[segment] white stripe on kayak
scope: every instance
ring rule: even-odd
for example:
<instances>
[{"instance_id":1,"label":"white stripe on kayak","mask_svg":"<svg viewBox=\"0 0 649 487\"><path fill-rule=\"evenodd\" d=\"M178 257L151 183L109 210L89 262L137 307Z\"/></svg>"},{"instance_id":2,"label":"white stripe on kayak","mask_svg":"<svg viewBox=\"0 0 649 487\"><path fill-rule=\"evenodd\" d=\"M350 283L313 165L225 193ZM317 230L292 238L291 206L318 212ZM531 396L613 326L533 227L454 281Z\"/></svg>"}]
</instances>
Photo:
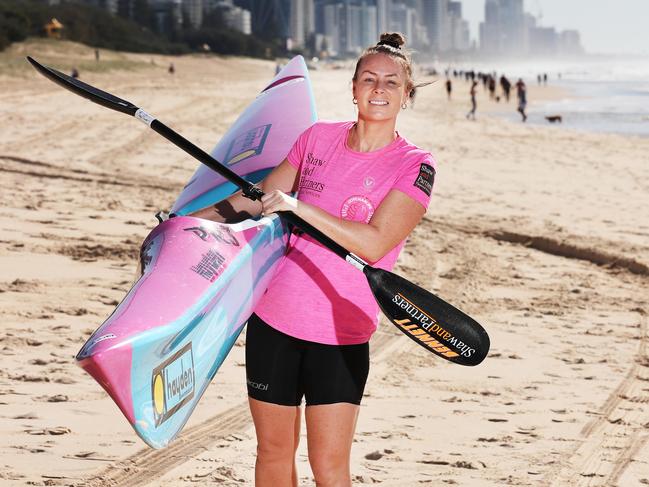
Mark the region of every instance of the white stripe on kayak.
<instances>
[{"instance_id":1,"label":"white stripe on kayak","mask_svg":"<svg viewBox=\"0 0 649 487\"><path fill-rule=\"evenodd\" d=\"M274 219L279 218L279 216L275 214L263 217L258 220L248 219L238 223L232 224L227 224L231 229L236 232L247 230L251 228L256 227L262 225L270 225Z\"/></svg>"}]
</instances>

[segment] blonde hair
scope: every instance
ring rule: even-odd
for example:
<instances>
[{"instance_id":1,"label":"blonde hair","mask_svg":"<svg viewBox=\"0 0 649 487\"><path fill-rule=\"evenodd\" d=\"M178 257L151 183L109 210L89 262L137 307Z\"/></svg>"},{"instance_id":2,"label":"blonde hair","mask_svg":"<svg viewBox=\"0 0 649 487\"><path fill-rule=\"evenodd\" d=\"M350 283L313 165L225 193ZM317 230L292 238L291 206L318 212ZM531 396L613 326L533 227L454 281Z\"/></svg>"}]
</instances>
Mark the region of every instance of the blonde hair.
<instances>
[{"instance_id":1,"label":"blonde hair","mask_svg":"<svg viewBox=\"0 0 649 487\"><path fill-rule=\"evenodd\" d=\"M375 54L384 54L389 56L401 63L407 78L406 85L406 90L412 99L414 96L414 91L416 87L415 83L412 77L412 62L410 53L407 49L402 49L406 42L405 36L397 31L392 33L385 33L381 34L379 42L375 45L365 49L358 59L356 65L352 80L356 81L360 67L363 61L367 56Z\"/></svg>"}]
</instances>

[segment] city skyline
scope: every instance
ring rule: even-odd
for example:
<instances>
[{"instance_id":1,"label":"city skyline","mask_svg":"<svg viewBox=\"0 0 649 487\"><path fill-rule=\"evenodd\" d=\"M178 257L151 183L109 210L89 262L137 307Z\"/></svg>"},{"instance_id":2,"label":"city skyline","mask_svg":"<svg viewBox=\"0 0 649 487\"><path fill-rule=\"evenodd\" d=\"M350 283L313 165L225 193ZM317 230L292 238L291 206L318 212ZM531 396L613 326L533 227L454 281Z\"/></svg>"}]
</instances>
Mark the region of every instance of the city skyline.
<instances>
[{"instance_id":1,"label":"city skyline","mask_svg":"<svg viewBox=\"0 0 649 487\"><path fill-rule=\"evenodd\" d=\"M612 54L616 53L649 54L649 35L646 28L646 20L649 16L649 0L617 0L613 2L598 0L524 0L524 9L537 17L541 14L541 25L554 27L560 30L574 29L580 32L582 45L588 54ZM463 13L469 24L471 40L479 40L479 24L484 20L485 0L462 0ZM607 35L601 35L604 28Z\"/></svg>"}]
</instances>

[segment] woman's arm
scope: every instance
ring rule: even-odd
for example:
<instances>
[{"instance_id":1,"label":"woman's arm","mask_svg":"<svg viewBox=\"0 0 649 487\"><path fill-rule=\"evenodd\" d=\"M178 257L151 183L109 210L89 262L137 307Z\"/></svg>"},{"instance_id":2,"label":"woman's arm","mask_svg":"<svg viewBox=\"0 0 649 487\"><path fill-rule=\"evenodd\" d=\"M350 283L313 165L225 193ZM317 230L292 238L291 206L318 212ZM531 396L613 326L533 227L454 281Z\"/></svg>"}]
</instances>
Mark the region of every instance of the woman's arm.
<instances>
[{"instance_id":1,"label":"woman's arm","mask_svg":"<svg viewBox=\"0 0 649 487\"><path fill-rule=\"evenodd\" d=\"M275 190L266 194L262 199L264 214L280 211L292 211L351 252L371 263L378 261L400 242L408 236L424 215L426 210L421 204L405 194L397 190L391 190L374 213L369 223L347 221L341 218L336 217L317 207L291 197L280 190Z\"/></svg>"},{"instance_id":2,"label":"woman's arm","mask_svg":"<svg viewBox=\"0 0 649 487\"><path fill-rule=\"evenodd\" d=\"M259 201L254 201L244 197L241 191L238 191L226 199L197 211L188 216L196 217L221 222L239 222L251 217L256 217L262 212L262 203ZM272 170L260 184L261 189L265 192L270 192L274 190L279 190L285 193L289 193L297 190L297 169L293 166L285 159L284 161Z\"/></svg>"}]
</instances>

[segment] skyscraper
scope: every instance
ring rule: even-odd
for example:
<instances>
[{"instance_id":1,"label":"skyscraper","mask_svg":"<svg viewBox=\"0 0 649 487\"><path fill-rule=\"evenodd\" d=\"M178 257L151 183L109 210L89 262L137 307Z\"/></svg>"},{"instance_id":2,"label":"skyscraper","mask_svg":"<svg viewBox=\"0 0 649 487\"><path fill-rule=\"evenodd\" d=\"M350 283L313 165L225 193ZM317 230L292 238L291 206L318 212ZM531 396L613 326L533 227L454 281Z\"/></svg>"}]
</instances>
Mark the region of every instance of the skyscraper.
<instances>
[{"instance_id":1,"label":"skyscraper","mask_svg":"<svg viewBox=\"0 0 649 487\"><path fill-rule=\"evenodd\" d=\"M367 5L365 0L361 6L361 16L360 20L361 35L360 44L363 49L378 42L378 32L377 7L373 5Z\"/></svg>"},{"instance_id":2,"label":"skyscraper","mask_svg":"<svg viewBox=\"0 0 649 487\"><path fill-rule=\"evenodd\" d=\"M188 20L192 28L197 29L201 27L203 19L203 15L204 9L203 0L182 0L182 6L183 12Z\"/></svg>"},{"instance_id":3,"label":"skyscraper","mask_svg":"<svg viewBox=\"0 0 649 487\"><path fill-rule=\"evenodd\" d=\"M460 51L469 49L470 45L470 35L468 22L462 18L462 5L460 1L450 1L448 4L449 26L449 43L451 49Z\"/></svg>"},{"instance_id":4,"label":"skyscraper","mask_svg":"<svg viewBox=\"0 0 649 487\"><path fill-rule=\"evenodd\" d=\"M377 29L379 35L383 33L388 31L392 0L376 0L377 16Z\"/></svg>"},{"instance_id":5,"label":"skyscraper","mask_svg":"<svg viewBox=\"0 0 649 487\"><path fill-rule=\"evenodd\" d=\"M324 6L324 28L323 32L329 53L334 56L339 54L341 51L341 29L340 29L342 13L342 4L329 4Z\"/></svg>"},{"instance_id":6,"label":"skyscraper","mask_svg":"<svg viewBox=\"0 0 649 487\"><path fill-rule=\"evenodd\" d=\"M421 0L423 11L423 20L428 32L428 36L433 50L437 52L442 52L447 50L450 46L449 37L449 27L448 6L449 0Z\"/></svg>"}]
</instances>

